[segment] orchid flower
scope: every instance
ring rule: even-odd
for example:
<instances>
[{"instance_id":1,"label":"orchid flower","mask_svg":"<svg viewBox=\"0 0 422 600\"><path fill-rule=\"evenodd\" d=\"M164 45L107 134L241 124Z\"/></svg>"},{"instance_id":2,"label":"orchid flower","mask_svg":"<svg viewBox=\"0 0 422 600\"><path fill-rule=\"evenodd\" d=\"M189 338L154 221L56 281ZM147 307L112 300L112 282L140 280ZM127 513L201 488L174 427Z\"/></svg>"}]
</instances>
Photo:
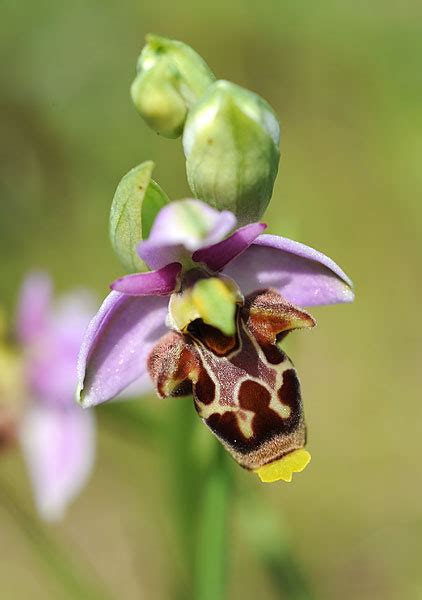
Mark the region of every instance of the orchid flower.
<instances>
[{"instance_id":1,"label":"orchid flower","mask_svg":"<svg viewBox=\"0 0 422 600\"><path fill-rule=\"evenodd\" d=\"M25 280L21 291L17 314L16 336L20 346L20 362L21 380L16 382L16 376L8 389L21 385L19 396L14 398L13 405L10 395L3 394L8 405L14 412L2 410L1 414L14 418L4 419L0 427L3 431L3 437L8 434L11 441L15 436L20 442L31 480L37 509L41 517L47 520L56 520L62 517L68 505L84 486L92 469L95 450L95 426L92 411L83 411L74 402L77 357L82 337L92 315L90 298L83 292L68 295L52 306L52 283L45 274L38 273L31 275Z\"/></svg>"},{"instance_id":2,"label":"orchid flower","mask_svg":"<svg viewBox=\"0 0 422 600\"><path fill-rule=\"evenodd\" d=\"M197 413L240 465L257 473L263 481L290 480L293 472L303 470L310 458L304 448L306 435L299 381L291 361L278 345L292 329L315 326L315 320L301 307L348 302L354 298L350 279L329 257L296 241L263 233L266 226L260 223L252 223L236 229L236 218L230 211L219 212L197 199L171 202L159 211L148 238L137 246L139 257L153 270L124 276L111 284L111 292L88 327L78 360L79 400L82 406L90 407L111 399L138 379L148 386L148 375L160 398L193 394Z\"/></svg>"}]
</instances>

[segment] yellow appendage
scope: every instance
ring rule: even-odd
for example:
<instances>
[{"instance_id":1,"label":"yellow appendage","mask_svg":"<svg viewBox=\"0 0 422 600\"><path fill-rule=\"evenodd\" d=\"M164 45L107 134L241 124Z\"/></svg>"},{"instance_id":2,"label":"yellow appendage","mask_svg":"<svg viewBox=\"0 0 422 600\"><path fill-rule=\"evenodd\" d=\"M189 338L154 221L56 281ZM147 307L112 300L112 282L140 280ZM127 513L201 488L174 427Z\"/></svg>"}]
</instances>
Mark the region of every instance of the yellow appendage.
<instances>
[{"instance_id":1,"label":"yellow appendage","mask_svg":"<svg viewBox=\"0 0 422 600\"><path fill-rule=\"evenodd\" d=\"M298 449L271 463L265 465L254 471L260 478L262 482L273 482L281 480L288 482L291 482L293 473L303 471L309 463L311 459L310 453L304 449Z\"/></svg>"}]
</instances>

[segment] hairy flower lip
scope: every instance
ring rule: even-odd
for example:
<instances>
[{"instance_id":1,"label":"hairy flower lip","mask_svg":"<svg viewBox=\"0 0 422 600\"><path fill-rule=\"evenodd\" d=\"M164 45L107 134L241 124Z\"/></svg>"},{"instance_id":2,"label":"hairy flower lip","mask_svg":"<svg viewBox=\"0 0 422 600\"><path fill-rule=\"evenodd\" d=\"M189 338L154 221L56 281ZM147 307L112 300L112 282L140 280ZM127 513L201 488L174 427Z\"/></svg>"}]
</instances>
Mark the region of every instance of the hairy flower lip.
<instances>
[{"instance_id":1,"label":"hairy flower lip","mask_svg":"<svg viewBox=\"0 0 422 600\"><path fill-rule=\"evenodd\" d=\"M261 473L265 480L290 479L292 472L305 466L302 461L288 459L281 461L281 457L303 447L306 442L306 433L299 379L293 364L286 354L277 345L277 333L315 326L315 320L305 311L294 306L273 290L263 290L247 297L242 305L237 308L236 328L233 337L222 337L220 330L208 326L198 318L184 333L172 332L163 337L152 349L148 365L150 374L160 395L164 397L192 393L197 411L205 423L242 467L255 471L268 464Z\"/></svg>"}]
</instances>

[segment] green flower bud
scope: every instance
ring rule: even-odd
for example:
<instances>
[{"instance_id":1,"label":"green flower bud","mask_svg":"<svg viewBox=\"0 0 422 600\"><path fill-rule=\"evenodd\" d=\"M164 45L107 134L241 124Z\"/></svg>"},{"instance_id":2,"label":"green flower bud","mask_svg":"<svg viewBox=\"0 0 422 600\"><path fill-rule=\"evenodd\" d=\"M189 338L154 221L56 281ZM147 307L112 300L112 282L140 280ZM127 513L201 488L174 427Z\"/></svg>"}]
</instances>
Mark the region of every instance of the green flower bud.
<instances>
[{"instance_id":1,"label":"green flower bud","mask_svg":"<svg viewBox=\"0 0 422 600\"><path fill-rule=\"evenodd\" d=\"M208 87L215 81L215 77L203 59L190 47L182 42L148 34L147 42L140 55L137 66L137 75L131 87L131 95L136 108L148 125L158 133L169 138L176 138L181 135L188 111L191 107L205 92Z\"/></svg>"},{"instance_id":2,"label":"green flower bud","mask_svg":"<svg viewBox=\"0 0 422 600\"><path fill-rule=\"evenodd\" d=\"M237 217L240 225L260 220L270 200L279 165L279 123L271 107L260 96L227 81L217 81L207 91L203 98L199 100L189 113L184 129L183 143L186 160L188 181L194 195L220 210L231 210Z\"/></svg>"},{"instance_id":3,"label":"green flower bud","mask_svg":"<svg viewBox=\"0 0 422 600\"><path fill-rule=\"evenodd\" d=\"M154 166L153 161L147 161L134 168L122 178L118 186L114 196L110 212L110 238L114 249L124 267L130 272L147 271L148 267L139 257L136 250L137 244L148 237L153 223L158 212L170 200L160 187L151 177Z\"/></svg>"}]
</instances>

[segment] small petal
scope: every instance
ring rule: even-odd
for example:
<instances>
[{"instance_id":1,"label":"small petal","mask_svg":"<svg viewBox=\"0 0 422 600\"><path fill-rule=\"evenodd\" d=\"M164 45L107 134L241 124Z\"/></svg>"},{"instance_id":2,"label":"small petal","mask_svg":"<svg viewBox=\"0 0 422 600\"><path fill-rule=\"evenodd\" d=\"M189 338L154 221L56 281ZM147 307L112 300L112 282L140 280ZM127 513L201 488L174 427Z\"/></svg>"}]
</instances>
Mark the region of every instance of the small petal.
<instances>
[{"instance_id":1,"label":"small petal","mask_svg":"<svg viewBox=\"0 0 422 600\"><path fill-rule=\"evenodd\" d=\"M131 274L118 279L111 284L111 289L128 295L137 296L168 295L174 291L177 285L177 281L181 270L181 264L176 262L167 265L159 270L150 272Z\"/></svg>"},{"instance_id":2,"label":"small petal","mask_svg":"<svg viewBox=\"0 0 422 600\"><path fill-rule=\"evenodd\" d=\"M264 234L259 237L247 250L225 268L224 273L235 280L245 295L254 291L267 288L274 288L293 304L300 306L310 306L349 302L353 301L354 294L351 288L352 282L336 263L323 254L301 243L277 236Z\"/></svg>"},{"instance_id":3,"label":"small petal","mask_svg":"<svg viewBox=\"0 0 422 600\"><path fill-rule=\"evenodd\" d=\"M200 248L214 244L222 240L236 226L236 219L233 214L227 211L220 212L197 200L182 200L176 202L172 202L163 208L158 214L153 224L149 238L138 245L138 255L153 269L158 269L172 262L182 262L190 257L191 253Z\"/></svg>"},{"instance_id":4,"label":"small petal","mask_svg":"<svg viewBox=\"0 0 422 600\"><path fill-rule=\"evenodd\" d=\"M281 337L285 337L290 331L301 328L311 328L315 326L316 322L310 314L293 305L288 302L279 294L272 289L268 290L257 292L246 297L245 304L242 308L242 316L248 328L256 339L261 345L273 345L281 341Z\"/></svg>"},{"instance_id":5,"label":"small petal","mask_svg":"<svg viewBox=\"0 0 422 600\"><path fill-rule=\"evenodd\" d=\"M93 307L93 299L90 294L82 291L68 294L61 298L51 311L43 332L35 339L26 355L25 368L31 391L36 400L53 406L66 408L72 406L77 378L77 359L84 333L94 312Z\"/></svg>"},{"instance_id":6,"label":"small petal","mask_svg":"<svg viewBox=\"0 0 422 600\"><path fill-rule=\"evenodd\" d=\"M27 344L33 342L36 338L44 332L48 320L52 293L52 284L50 278L44 273L38 272L28 275L23 283L18 304L17 319L17 335L22 344Z\"/></svg>"},{"instance_id":7,"label":"small petal","mask_svg":"<svg viewBox=\"0 0 422 600\"><path fill-rule=\"evenodd\" d=\"M99 404L112 398L146 372L146 360L152 347L167 330L165 323L169 298L152 296L130 296L112 291L105 300L99 311L90 324L85 335L80 352L78 362L79 400L82 406L87 407Z\"/></svg>"},{"instance_id":8,"label":"small petal","mask_svg":"<svg viewBox=\"0 0 422 600\"><path fill-rule=\"evenodd\" d=\"M152 350L148 360L148 370L156 388L157 393L162 399L171 396L190 395L192 391L191 381L197 379L199 367L198 355L193 345L189 339L177 332L171 331L161 338Z\"/></svg>"},{"instance_id":9,"label":"small petal","mask_svg":"<svg viewBox=\"0 0 422 600\"><path fill-rule=\"evenodd\" d=\"M192 257L194 261L205 263L209 268L215 272L219 271L232 260L238 256L248 248L265 229L266 225L262 223L253 223L240 228L233 233L230 237L216 244L199 250L194 253Z\"/></svg>"},{"instance_id":10,"label":"small petal","mask_svg":"<svg viewBox=\"0 0 422 600\"><path fill-rule=\"evenodd\" d=\"M23 451L31 479L37 508L41 517L50 521L55 521L63 517L69 503L77 496L89 477L94 462L95 440L95 425L92 413L73 406L66 410L60 409L52 409L46 406L33 406L26 413L21 427L20 438Z\"/></svg>"}]
</instances>

